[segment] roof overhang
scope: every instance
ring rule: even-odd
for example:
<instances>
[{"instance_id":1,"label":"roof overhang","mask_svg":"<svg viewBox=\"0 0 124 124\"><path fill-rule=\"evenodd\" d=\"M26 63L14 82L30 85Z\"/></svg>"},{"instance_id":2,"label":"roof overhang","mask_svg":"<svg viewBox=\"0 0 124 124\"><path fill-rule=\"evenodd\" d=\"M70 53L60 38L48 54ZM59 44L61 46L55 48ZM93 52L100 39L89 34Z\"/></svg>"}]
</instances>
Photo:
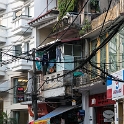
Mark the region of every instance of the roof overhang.
<instances>
[{"instance_id":1,"label":"roof overhang","mask_svg":"<svg viewBox=\"0 0 124 124\"><path fill-rule=\"evenodd\" d=\"M42 15L37 18L36 18L28 23L30 26L34 27L38 27L44 25L45 25L50 22L57 19L59 12L59 11L54 9L53 11L53 9L49 11Z\"/></svg>"}]
</instances>

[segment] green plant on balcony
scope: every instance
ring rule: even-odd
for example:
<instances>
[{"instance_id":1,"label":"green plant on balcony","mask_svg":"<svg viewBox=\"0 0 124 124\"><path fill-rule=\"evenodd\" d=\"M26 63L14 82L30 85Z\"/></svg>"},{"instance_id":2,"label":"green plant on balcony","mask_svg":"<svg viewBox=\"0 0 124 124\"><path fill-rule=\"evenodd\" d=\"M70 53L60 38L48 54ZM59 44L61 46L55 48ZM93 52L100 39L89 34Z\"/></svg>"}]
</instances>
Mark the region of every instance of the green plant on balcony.
<instances>
[{"instance_id":1,"label":"green plant on balcony","mask_svg":"<svg viewBox=\"0 0 124 124\"><path fill-rule=\"evenodd\" d=\"M99 1L97 0L90 0L90 4L91 12L99 13L100 12Z\"/></svg>"},{"instance_id":2,"label":"green plant on balcony","mask_svg":"<svg viewBox=\"0 0 124 124\"><path fill-rule=\"evenodd\" d=\"M89 19L85 19L84 22L84 23L81 30L79 31L79 35L83 35L91 30L91 23L87 20Z\"/></svg>"},{"instance_id":3,"label":"green plant on balcony","mask_svg":"<svg viewBox=\"0 0 124 124\"><path fill-rule=\"evenodd\" d=\"M77 4L78 0L71 0L71 2L68 0L58 0L58 5L59 15L59 19L60 19L65 15L66 15L67 12L72 12Z\"/></svg>"}]
</instances>

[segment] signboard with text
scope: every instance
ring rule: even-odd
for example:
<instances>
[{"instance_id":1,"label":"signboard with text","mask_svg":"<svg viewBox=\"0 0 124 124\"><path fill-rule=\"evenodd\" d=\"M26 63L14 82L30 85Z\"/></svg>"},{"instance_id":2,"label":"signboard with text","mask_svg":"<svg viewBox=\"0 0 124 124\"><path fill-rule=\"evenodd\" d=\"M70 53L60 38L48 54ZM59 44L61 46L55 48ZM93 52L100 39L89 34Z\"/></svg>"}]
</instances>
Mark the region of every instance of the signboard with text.
<instances>
[{"instance_id":1,"label":"signboard with text","mask_svg":"<svg viewBox=\"0 0 124 124\"><path fill-rule=\"evenodd\" d=\"M23 102L24 100L24 88L22 87L17 87L17 98L18 102Z\"/></svg>"},{"instance_id":2,"label":"signboard with text","mask_svg":"<svg viewBox=\"0 0 124 124\"><path fill-rule=\"evenodd\" d=\"M113 80L112 81L112 99L117 98L118 100L119 97L123 97L124 93L123 88L124 90L123 86L124 88L124 83L122 82L117 81ZM124 70L120 70L120 71L115 72L117 73L115 73L111 75L117 78L115 79L119 79L123 80L124 78Z\"/></svg>"}]
</instances>

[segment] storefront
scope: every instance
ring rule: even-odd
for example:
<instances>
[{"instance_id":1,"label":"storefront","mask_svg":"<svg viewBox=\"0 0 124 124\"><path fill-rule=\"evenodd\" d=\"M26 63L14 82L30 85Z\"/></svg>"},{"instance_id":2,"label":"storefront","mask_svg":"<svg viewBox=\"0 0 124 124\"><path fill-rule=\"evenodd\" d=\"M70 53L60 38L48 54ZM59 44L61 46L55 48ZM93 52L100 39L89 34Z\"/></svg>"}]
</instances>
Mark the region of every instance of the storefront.
<instances>
[{"instance_id":1,"label":"storefront","mask_svg":"<svg viewBox=\"0 0 124 124\"><path fill-rule=\"evenodd\" d=\"M119 82L118 80L114 80L110 77L108 77L107 80L107 98L110 99L115 100L116 102L115 107L114 105L115 109L115 114L114 112L115 116L115 124L124 124L123 120L124 120L123 114L124 114L123 110L124 106L124 82ZM113 76L117 79L122 80L124 80L124 71L123 69L121 70L116 72L111 75Z\"/></svg>"},{"instance_id":2,"label":"storefront","mask_svg":"<svg viewBox=\"0 0 124 124\"><path fill-rule=\"evenodd\" d=\"M111 124L114 120L114 104L117 103L113 100L109 99L107 99L107 94L105 93L100 93L102 94L97 94L89 96L89 104L90 110L91 108L93 112L90 117L90 122L94 124Z\"/></svg>"},{"instance_id":3,"label":"storefront","mask_svg":"<svg viewBox=\"0 0 124 124\"><path fill-rule=\"evenodd\" d=\"M56 122L58 124L62 123L63 124L79 124L81 121L82 123L85 115L85 111L80 108L82 107L76 106L61 106L57 108L51 112L44 116L40 118L36 121L35 120L35 124L54 124Z\"/></svg>"}]
</instances>

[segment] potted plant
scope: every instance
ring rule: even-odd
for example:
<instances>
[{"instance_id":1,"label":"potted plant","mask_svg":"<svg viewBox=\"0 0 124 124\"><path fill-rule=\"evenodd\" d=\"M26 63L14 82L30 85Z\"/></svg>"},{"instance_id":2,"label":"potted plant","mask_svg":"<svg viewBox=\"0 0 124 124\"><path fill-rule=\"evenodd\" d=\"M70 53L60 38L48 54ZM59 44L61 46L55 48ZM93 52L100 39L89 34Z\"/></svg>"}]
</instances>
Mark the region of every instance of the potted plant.
<instances>
[{"instance_id":1,"label":"potted plant","mask_svg":"<svg viewBox=\"0 0 124 124\"><path fill-rule=\"evenodd\" d=\"M89 19L85 19L84 22L84 23L81 30L79 31L79 35L83 35L89 31L90 29L91 31L91 25L89 21L87 20Z\"/></svg>"}]
</instances>

